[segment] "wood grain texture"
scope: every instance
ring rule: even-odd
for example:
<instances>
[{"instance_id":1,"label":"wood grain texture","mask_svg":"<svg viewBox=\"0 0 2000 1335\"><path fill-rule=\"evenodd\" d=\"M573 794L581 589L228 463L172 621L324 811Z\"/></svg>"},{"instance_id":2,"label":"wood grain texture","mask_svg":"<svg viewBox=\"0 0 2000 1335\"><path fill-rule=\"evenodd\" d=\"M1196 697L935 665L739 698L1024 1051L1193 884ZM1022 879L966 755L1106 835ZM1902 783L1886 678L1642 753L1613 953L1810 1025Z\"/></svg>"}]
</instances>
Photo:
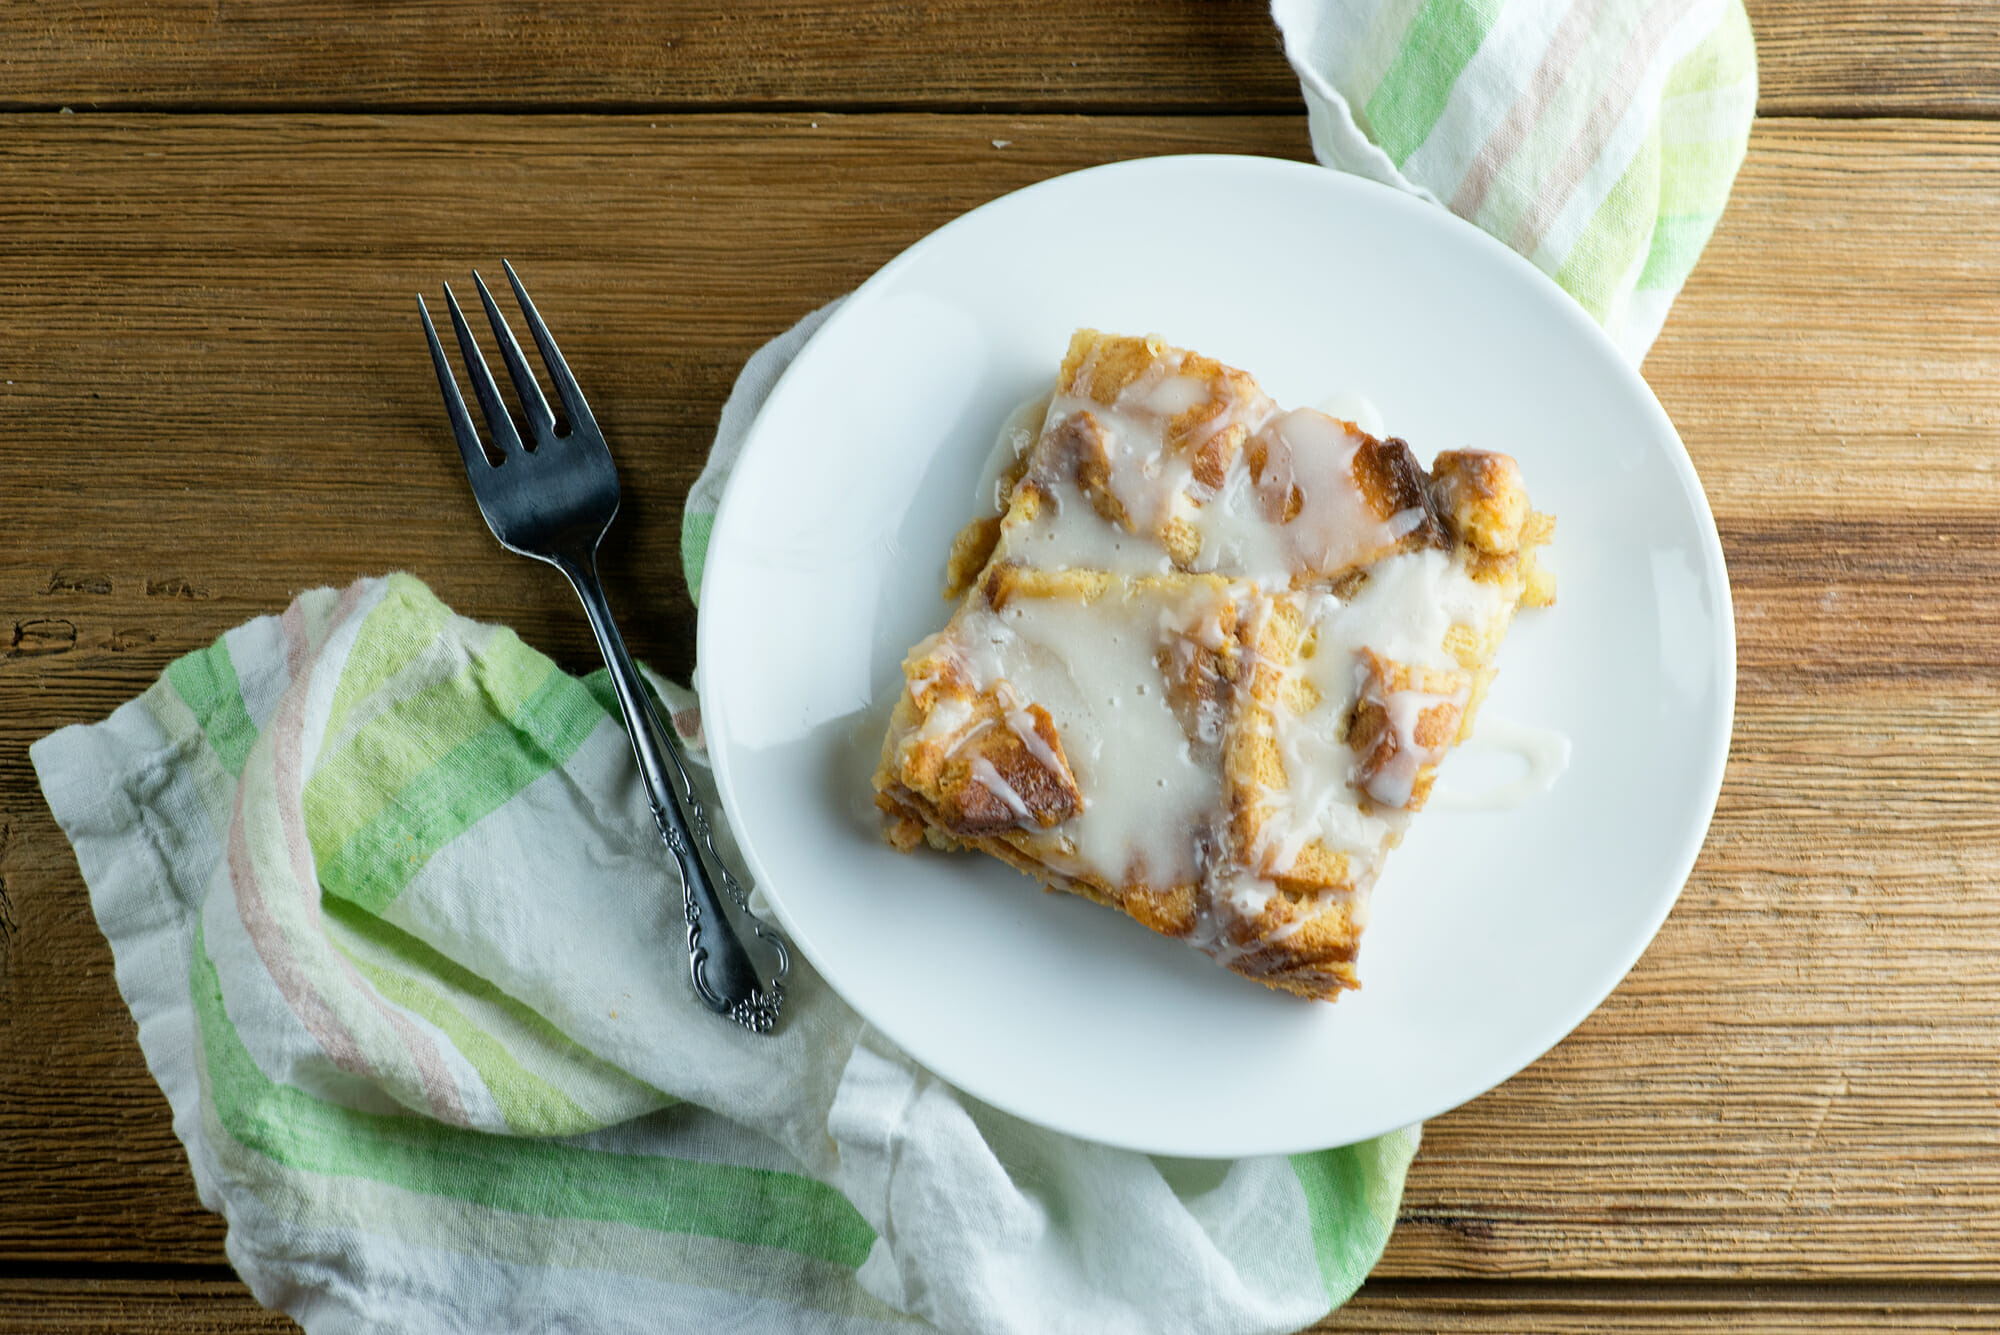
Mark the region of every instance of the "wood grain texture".
<instances>
[{"instance_id":1,"label":"wood grain texture","mask_svg":"<svg viewBox=\"0 0 2000 1335\"><path fill-rule=\"evenodd\" d=\"M0 1279L0 1335L296 1335L300 1328L288 1317L259 1307L246 1288L232 1277L204 1279L176 1278L9 1278Z\"/></svg>"},{"instance_id":2,"label":"wood grain texture","mask_svg":"<svg viewBox=\"0 0 2000 1335\"><path fill-rule=\"evenodd\" d=\"M1519 1284L1414 1284L1371 1282L1345 1307L1312 1330L1397 1335L1594 1335L1607 1331L1646 1333L1725 1331L1738 1335L1831 1335L1835 1332L1967 1332L2000 1330L2000 1295L1987 1288L1954 1287L1926 1290L1885 1286L1823 1287L1804 1286Z\"/></svg>"},{"instance_id":3,"label":"wood grain texture","mask_svg":"<svg viewBox=\"0 0 2000 1335\"><path fill-rule=\"evenodd\" d=\"M1294 112L1301 99L1265 4L1171 0L1048 6L1031 0L831 0L750 8L720 0L599 0L591 5L547 6L519 0L429 0L385 6L365 0L177 0L115 6L96 0L46 0L0 7L0 110L80 109L169 110L531 110L674 111L760 108L959 111ZM1762 114L1829 116L1989 116L2000 110L2000 12L1983 0L1748 0L1759 47Z\"/></svg>"},{"instance_id":4,"label":"wood grain texture","mask_svg":"<svg viewBox=\"0 0 2000 1335\"><path fill-rule=\"evenodd\" d=\"M1746 0L1758 46L1760 73L1760 116L1910 116L1990 118L2000 113L2000 9L1978 0Z\"/></svg>"},{"instance_id":5,"label":"wood grain texture","mask_svg":"<svg viewBox=\"0 0 2000 1335\"><path fill-rule=\"evenodd\" d=\"M516 0L429 0L386 7L363 0L233 1L181 0L139 6L58 0L48 5L0 7L0 107L169 109L676 110L756 106L825 109L1296 111L1300 97L1265 5L1178 0L1108 0L1088 5L1049 5L1027 0L916 4L901 0L833 0L750 7L721 0L603 0L587 5L552 6Z\"/></svg>"},{"instance_id":6,"label":"wood grain texture","mask_svg":"<svg viewBox=\"0 0 2000 1335\"><path fill-rule=\"evenodd\" d=\"M506 619L571 667L589 665L588 638L559 584L495 551L479 525L439 419L409 296L505 251L524 268L626 463L630 503L607 564L636 648L673 672L687 669L693 614L675 575L677 513L735 369L750 350L956 212L1054 172L1149 152L1217 150L1304 155L1297 117L738 116L644 118L0 117L0 500L19 525L0 555L0 872L21 924L0 989L0 1259L19 1264L216 1264L220 1225L198 1209L162 1100L141 1062L69 852L35 793L24 745L56 725L101 717L180 654L307 586L408 567L469 614ZM1705 477L1732 567L1742 668L1736 745L1712 837L1678 909L1630 979L1569 1041L1499 1090L1430 1124L1381 1277L1330 1329L1446 1330L1991 1328L1991 1293L1841 1290L1419 1289L1416 1279L2000 1281L2000 690L1990 670L2000 633L1995 254L2000 127L1934 122L1766 123L1728 214L1646 368ZM274 1327L143 1325L167 1281L148 1281L117 1329ZM573 199L602 221L579 233L561 205ZM32 1328L15 1301L0 1330Z\"/></svg>"},{"instance_id":7,"label":"wood grain texture","mask_svg":"<svg viewBox=\"0 0 2000 1335\"><path fill-rule=\"evenodd\" d=\"M1932 515L2000 516L2000 462L1992 447L2000 422L2000 369L1991 358L1994 299L2000 289L1991 260L2000 244L2000 175L1995 168L1992 124L1882 120L1865 123L1760 121L1728 211L1644 369L1680 429L1720 515L1742 497L1794 516L1824 518L1830 540L1857 503L1908 528L1911 549L1944 546L1920 533ZM1857 579L1832 596L1884 594L1879 571L1856 570ZM1973 572L1985 542L1932 566ZM1867 634L1845 649L1880 654L1891 641Z\"/></svg>"},{"instance_id":8,"label":"wood grain texture","mask_svg":"<svg viewBox=\"0 0 2000 1335\"><path fill-rule=\"evenodd\" d=\"M1780 1286L1633 1286L1370 1283L1343 1309L1311 1328L1313 1335L1592 1335L1609 1330L1640 1333L1721 1330L1737 1335L1830 1335L1835 1332L2000 1332L2000 1296L1986 1289L1816 1288ZM230 1280L163 1279L0 1279L0 1335L282 1335L299 1329L287 1316L260 1308L241 1284Z\"/></svg>"}]
</instances>

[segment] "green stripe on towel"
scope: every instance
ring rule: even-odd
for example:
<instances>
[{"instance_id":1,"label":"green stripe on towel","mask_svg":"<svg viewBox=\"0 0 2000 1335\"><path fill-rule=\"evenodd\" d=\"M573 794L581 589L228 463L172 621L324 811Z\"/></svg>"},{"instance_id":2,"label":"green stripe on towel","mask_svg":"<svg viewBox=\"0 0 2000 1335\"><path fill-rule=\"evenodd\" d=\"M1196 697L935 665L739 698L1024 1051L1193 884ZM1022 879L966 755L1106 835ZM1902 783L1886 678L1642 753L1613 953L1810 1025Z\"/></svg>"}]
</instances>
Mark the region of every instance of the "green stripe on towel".
<instances>
[{"instance_id":1,"label":"green stripe on towel","mask_svg":"<svg viewBox=\"0 0 2000 1335\"><path fill-rule=\"evenodd\" d=\"M1505 0L1430 0L1412 22L1399 52L1365 107L1364 118L1379 145L1399 168L1430 134L1460 77L1497 19Z\"/></svg>"},{"instance_id":2,"label":"green stripe on towel","mask_svg":"<svg viewBox=\"0 0 2000 1335\"><path fill-rule=\"evenodd\" d=\"M319 771L308 791L306 811L323 888L372 913L382 913L432 855L541 776L563 763L606 717L587 685L553 670L510 717L489 721L480 731L416 772L400 772L386 764L378 771L361 760L372 752L358 744L339 764ZM332 831L343 827L341 808L373 812L336 847ZM395 751L387 744L394 730L408 724L384 721L383 751Z\"/></svg>"},{"instance_id":3,"label":"green stripe on towel","mask_svg":"<svg viewBox=\"0 0 2000 1335\"><path fill-rule=\"evenodd\" d=\"M223 1008L220 985L198 924L193 945L190 983L216 1113L225 1131L239 1143L291 1169L338 1176L355 1176L484 1207L558 1219L597 1220L782 1249L854 1269L866 1258L875 1236L844 1196L815 1180L769 1170L585 1149L542 1141L461 1130L416 1115L386 1116L337 1106L265 1077L245 1049Z\"/></svg>"},{"instance_id":4,"label":"green stripe on towel","mask_svg":"<svg viewBox=\"0 0 2000 1335\"><path fill-rule=\"evenodd\" d=\"M194 716L214 752L230 775L240 775L249 752L257 739L257 731L243 703L238 677L225 640L219 639L213 644L175 660L166 670L167 679Z\"/></svg>"}]
</instances>

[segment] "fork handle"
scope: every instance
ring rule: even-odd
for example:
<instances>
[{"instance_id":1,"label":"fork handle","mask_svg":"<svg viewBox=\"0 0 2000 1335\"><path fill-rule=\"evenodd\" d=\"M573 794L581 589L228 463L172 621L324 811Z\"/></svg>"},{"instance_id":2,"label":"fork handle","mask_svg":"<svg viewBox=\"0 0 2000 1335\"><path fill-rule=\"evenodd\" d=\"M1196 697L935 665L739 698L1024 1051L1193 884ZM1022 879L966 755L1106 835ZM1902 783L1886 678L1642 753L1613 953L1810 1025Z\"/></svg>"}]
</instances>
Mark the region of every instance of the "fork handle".
<instances>
[{"instance_id":1,"label":"fork handle","mask_svg":"<svg viewBox=\"0 0 2000 1335\"><path fill-rule=\"evenodd\" d=\"M612 616L596 572L594 552L555 561L579 595L607 666L661 838L672 856L681 877L693 986L705 1006L760 1034L774 1029L783 1000L783 978L789 966L789 949L775 931L755 918L713 847L712 833L673 735L661 721ZM768 982L761 976L731 915L734 908L745 924L776 953L779 968ZM739 901L731 906L717 891L710 862Z\"/></svg>"}]
</instances>

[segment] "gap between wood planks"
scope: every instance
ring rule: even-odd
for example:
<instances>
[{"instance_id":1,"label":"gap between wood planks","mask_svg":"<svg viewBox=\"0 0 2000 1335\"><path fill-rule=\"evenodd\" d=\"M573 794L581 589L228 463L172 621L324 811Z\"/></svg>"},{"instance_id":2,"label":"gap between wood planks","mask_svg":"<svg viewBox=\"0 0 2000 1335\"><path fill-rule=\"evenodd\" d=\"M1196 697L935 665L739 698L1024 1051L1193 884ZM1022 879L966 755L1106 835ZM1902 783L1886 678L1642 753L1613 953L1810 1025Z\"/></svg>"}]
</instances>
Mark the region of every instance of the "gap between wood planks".
<instances>
[{"instance_id":1,"label":"gap between wood planks","mask_svg":"<svg viewBox=\"0 0 2000 1335\"><path fill-rule=\"evenodd\" d=\"M823 99L682 100L576 99L543 102L478 99L440 103L330 98L299 104L263 99L226 100L189 106L167 105L141 98L115 98L74 104L44 100L11 100L0 96L0 115L153 115L185 118L337 116L422 117L471 116L518 117L598 116L687 118L752 115L835 116L1168 117L1197 120L1306 115L1303 100L1186 105L1117 100L1081 102L1044 99L991 99L972 104L926 99L857 102ZM2000 98L1991 105L1949 106L1890 102L1862 106L1836 101L1790 100L1757 110L1756 121L1779 123L1924 120L1961 123L2000 121Z\"/></svg>"}]
</instances>

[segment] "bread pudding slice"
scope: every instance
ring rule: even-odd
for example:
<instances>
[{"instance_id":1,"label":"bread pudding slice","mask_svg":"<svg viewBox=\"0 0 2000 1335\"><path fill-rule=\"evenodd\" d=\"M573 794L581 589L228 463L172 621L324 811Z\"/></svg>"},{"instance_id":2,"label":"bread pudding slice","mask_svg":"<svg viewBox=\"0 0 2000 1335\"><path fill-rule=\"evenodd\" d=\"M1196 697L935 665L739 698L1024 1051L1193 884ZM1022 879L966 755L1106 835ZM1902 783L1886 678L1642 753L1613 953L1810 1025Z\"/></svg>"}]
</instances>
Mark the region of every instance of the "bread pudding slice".
<instances>
[{"instance_id":1,"label":"bread pudding slice","mask_svg":"<svg viewBox=\"0 0 2000 1335\"><path fill-rule=\"evenodd\" d=\"M874 782L893 845L976 849L1197 946L1240 975L1304 996L1329 999L1358 984L1354 964L1371 888L1450 748L1469 734L1501 640L1517 608L1551 603L1554 584L1535 559L1554 522L1530 509L1514 461L1501 454L1453 450L1423 469L1407 445L1310 409L1281 411L1245 373L1160 341L1081 331L1073 337L1034 443L1003 473L1004 513L970 523L953 546L947 584L960 603L947 625L912 649Z\"/></svg>"}]
</instances>

